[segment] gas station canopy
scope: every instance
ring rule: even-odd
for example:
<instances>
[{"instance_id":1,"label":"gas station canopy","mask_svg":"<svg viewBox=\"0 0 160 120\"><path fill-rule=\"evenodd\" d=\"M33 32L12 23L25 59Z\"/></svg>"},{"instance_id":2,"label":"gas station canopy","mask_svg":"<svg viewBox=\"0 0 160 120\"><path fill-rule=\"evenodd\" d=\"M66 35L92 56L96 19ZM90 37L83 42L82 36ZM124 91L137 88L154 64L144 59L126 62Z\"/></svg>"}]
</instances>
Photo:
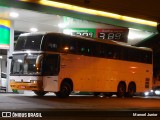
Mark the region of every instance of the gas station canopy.
<instances>
[{"instance_id":1,"label":"gas station canopy","mask_svg":"<svg viewBox=\"0 0 160 120\"><path fill-rule=\"evenodd\" d=\"M97 1L97 0L49 0L12 0L13 2L9 0L2 0L0 3L1 6L17 8L32 10L44 13L51 14L56 14L62 16L67 16L79 19L108 24L124 27L128 27L133 28L150 31L155 32L156 30L157 22L158 24L160 16L159 14L160 12L158 4L156 4L160 2L158 0L154 1L154 2L150 0L140 0L142 1L134 0L135 1L117 0L111 1L101 0Z\"/></svg>"}]
</instances>

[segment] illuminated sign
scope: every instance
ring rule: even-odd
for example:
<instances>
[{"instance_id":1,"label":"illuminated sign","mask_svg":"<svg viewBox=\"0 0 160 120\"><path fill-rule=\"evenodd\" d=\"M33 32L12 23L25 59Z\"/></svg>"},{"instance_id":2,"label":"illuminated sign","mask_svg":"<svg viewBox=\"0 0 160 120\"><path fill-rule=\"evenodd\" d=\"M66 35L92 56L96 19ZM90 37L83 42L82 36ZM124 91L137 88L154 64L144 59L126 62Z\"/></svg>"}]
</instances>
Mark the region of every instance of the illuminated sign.
<instances>
[{"instance_id":1,"label":"illuminated sign","mask_svg":"<svg viewBox=\"0 0 160 120\"><path fill-rule=\"evenodd\" d=\"M72 29L64 29L63 33L65 34L74 35L89 37L94 38L105 39L109 40L113 40L121 42L127 42L128 38L128 34L129 30L128 28L116 29L118 28L105 29L101 29L85 28L74 28Z\"/></svg>"},{"instance_id":2,"label":"illuminated sign","mask_svg":"<svg viewBox=\"0 0 160 120\"><path fill-rule=\"evenodd\" d=\"M128 38L128 35L129 29L97 29L96 32L96 37L102 39L106 39L113 40L121 42L127 42Z\"/></svg>"},{"instance_id":3,"label":"illuminated sign","mask_svg":"<svg viewBox=\"0 0 160 120\"><path fill-rule=\"evenodd\" d=\"M94 38L96 37L96 29L88 28L75 28L71 29L65 29L63 32L63 33L71 35L82 36Z\"/></svg>"},{"instance_id":4,"label":"illuminated sign","mask_svg":"<svg viewBox=\"0 0 160 120\"><path fill-rule=\"evenodd\" d=\"M6 20L0 19L0 49L9 49L10 39L10 28L11 24L9 20Z\"/></svg>"}]
</instances>

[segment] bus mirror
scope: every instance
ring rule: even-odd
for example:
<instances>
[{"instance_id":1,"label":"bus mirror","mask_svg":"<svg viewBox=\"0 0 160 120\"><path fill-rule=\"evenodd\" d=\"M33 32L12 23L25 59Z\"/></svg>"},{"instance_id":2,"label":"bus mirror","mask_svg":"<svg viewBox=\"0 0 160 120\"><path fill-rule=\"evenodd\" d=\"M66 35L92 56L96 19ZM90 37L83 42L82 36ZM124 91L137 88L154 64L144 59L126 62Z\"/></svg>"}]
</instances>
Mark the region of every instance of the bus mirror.
<instances>
[{"instance_id":1,"label":"bus mirror","mask_svg":"<svg viewBox=\"0 0 160 120\"><path fill-rule=\"evenodd\" d=\"M7 58L12 59L13 59L13 56L10 56Z\"/></svg>"}]
</instances>

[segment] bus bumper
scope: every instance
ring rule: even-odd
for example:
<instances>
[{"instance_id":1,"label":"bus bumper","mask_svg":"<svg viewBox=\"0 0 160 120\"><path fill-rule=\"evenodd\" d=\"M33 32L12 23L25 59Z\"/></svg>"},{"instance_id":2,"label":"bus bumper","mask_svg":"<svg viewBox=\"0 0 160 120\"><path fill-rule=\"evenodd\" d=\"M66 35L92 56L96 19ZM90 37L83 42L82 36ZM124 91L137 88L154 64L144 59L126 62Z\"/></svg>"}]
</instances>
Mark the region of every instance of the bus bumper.
<instances>
[{"instance_id":1,"label":"bus bumper","mask_svg":"<svg viewBox=\"0 0 160 120\"><path fill-rule=\"evenodd\" d=\"M41 80L39 80L35 82L22 82L10 81L10 86L13 91L13 89L18 90L42 90L43 86L42 88L43 85Z\"/></svg>"}]
</instances>

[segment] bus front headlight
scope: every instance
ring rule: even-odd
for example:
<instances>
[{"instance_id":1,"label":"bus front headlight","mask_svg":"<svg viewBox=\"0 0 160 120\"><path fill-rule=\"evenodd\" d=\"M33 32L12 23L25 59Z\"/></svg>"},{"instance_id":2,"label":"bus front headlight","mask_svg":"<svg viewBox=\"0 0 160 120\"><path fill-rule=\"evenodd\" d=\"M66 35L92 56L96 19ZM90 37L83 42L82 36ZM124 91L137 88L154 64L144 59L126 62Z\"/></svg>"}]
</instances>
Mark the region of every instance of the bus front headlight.
<instances>
[{"instance_id":1,"label":"bus front headlight","mask_svg":"<svg viewBox=\"0 0 160 120\"><path fill-rule=\"evenodd\" d=\"M13 79L11 79L10 82L15 82L15 80Z\"/></svg>"},{"instance_id":2,"label":"bus front headlight","mask_svg":"<svg viewBox=\"0 0 160 120\"><path fill-rule=\"evenodd\" d=\"M30 80L30 82L36 84L37 82L37 80Z\"/></svg>"}]
</instances>

